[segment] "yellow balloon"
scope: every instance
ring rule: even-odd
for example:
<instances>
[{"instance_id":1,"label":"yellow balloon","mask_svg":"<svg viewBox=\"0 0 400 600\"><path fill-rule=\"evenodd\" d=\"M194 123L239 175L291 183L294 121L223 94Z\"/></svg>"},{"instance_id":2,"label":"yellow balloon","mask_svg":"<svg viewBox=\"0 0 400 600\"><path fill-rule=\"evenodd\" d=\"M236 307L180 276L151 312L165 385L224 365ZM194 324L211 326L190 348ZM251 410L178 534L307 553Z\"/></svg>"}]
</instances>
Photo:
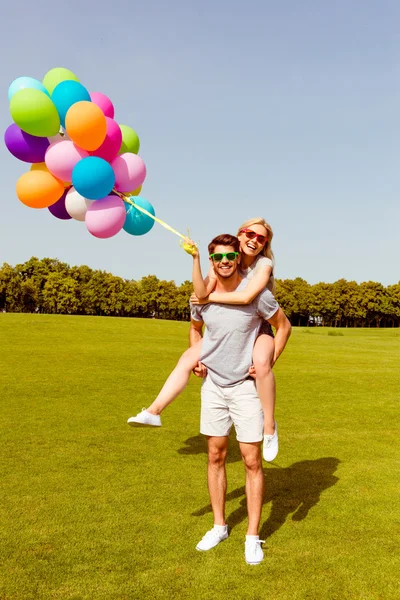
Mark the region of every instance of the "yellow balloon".
<instances>
[{"instance_id":1,"label":"yellow balloon","mask_svg":"<svg viewBox=\"0 0 400 600\"><path fill-rule=\"evenodd\" d=\"M42 162L44 163L35 163L31 165L30 171L41 171L45 172L50 173L46 165L46 163ZM63 182L64 187L66 188L71 186L71 182Z\"/></svg>"},{"instance_id":2,"label":"yellow balloon","mask_svg":"<svg viewBox=\"0 0 400 600\"><path fill-rule=\"evenodd\" d=\"M132 191L126 193L125 195L130 196L138 196L140 193L142 189L142 185L141 184L138 188Z\"/></svg>"}]
</instances>

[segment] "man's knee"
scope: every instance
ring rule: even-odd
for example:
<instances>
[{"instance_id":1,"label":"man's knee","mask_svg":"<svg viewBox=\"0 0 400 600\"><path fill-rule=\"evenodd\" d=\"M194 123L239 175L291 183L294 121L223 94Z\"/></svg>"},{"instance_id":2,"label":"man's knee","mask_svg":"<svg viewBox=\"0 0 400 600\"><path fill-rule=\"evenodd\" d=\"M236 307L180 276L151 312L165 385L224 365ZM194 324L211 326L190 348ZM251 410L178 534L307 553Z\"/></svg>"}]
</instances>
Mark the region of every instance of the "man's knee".
<instances>
[{"instance_id":1,"label":"man's knee","mask_svg":"<svg viewBox=\"0 0 400 600\"><path fill-rule=\"evenodd\" d=\"M245 467L247 471L255 473L262 469L261 451L257 452L247 453L242 453L242 457Z\"/></svg>"},{"instance_id":2,"label":"man's knee","mask_svg":"<svg viewBox=\"0 0 400 600\"><path fill-rule=\"evenodd\" d=\"M227 448L224 448L212 446L210 448L209 446L208 457L208 461L210 465L216 466L220 466L224 464L226 459L227 453Z\"/></svg>"}]
</instances>

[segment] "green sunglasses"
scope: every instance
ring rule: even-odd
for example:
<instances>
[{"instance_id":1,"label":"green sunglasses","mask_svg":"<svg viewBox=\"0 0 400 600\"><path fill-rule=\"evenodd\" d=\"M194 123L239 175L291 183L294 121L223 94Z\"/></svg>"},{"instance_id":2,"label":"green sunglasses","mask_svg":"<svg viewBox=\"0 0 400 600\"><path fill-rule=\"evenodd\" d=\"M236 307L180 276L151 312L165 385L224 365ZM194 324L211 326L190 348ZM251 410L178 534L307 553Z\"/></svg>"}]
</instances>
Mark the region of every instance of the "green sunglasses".
<instances>
[{"instance_id":1,"label":"green sunglasses","mask_svg":"<svg viewBox=\"0 0 400 600\"><path fill-rule=\"evenodd\" d=\"M210 254L210 258L215 262L221 262L225 256L228 261L234 261L240 253L236 252L229 252L227 253L218 253Z\"/></svg>"}]
</instances>

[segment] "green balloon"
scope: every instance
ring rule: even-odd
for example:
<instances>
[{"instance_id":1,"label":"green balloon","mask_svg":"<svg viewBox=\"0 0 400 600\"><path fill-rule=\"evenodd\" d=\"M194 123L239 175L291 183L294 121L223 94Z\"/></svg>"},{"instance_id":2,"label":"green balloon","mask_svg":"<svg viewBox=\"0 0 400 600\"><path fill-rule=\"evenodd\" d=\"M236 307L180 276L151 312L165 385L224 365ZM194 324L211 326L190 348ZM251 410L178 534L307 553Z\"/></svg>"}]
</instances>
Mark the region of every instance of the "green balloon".
<instances>
[{"instance_id":1,"label":"green balloon","mask_svg":"<svg viewBox=\"0 0 400 600\"><path fill-rule=\"evenodd\" d=\"M39 90L30 88L26 88L19 91L11 98L10 105L10 113L15 123L25 132L34 136L41 137L48 137L56 135L59 131L60 127L60 119L56 107L50 98L43 92Z\"/></svg>"},{"instance_id":2,"label":"green balloon","mask_svg":"<svg viewBox=\"0 0 400 600\"><path fill-rule=\"evenodd\" d=\"M119 153L120 154L127 152L132 152L130 153L138 154L140 147L140 142L139 138L137 134L131 127L124 125L119 125L122 133L122 143L120 148Z\"/></svg>"},{"instance_id":3,"label":"green balloon","mask_svg":"<svg viewBox=\"0 0 400 600\"><path fill-rule=\"evenodd\" d=\"M80 81L75 74L71 70L64 68L60 67L58 68L54 68L47 72L43 79L43 85L51 95L57 85L62 82L68 80L72 80L78 82Z\"/></svg>"}]
</instances>

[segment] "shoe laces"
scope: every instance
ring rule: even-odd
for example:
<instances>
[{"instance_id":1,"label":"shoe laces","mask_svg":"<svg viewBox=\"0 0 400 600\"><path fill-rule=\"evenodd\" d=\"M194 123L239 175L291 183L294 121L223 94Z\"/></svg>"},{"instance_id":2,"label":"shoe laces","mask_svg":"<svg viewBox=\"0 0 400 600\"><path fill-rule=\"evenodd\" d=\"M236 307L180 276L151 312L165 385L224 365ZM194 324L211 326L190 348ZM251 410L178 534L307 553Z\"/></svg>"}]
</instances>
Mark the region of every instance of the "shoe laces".
<instances>
[{"instance_id":1,"label":"shoe laces","mask_svg":"<svg viewBox=\"0 0 400 600\"><path fill-rule=\"evenodd\" d=\"M264 445L268 448L275 437L277 432L277 424L275 421L275 426L274 433L272 434L264 434Z\"/></svg>"},{"instance_id":2,"label":"shoe laces","mask_svg":"<svg viewBox=\"0 0 400 600\"><path fill-rule=\"evenodd\" d=\"M215 529L211 529L203 536L203 540L214 539L220 539L221 536L219 534Z\"/></svg>"},{"instance_id":3,"label":"shoe laces","mask_svg":"<svg viewBox=\"0 0 400 600\"><path fill-rule=\"evenodd\" d=\"M259 539L255 540L251 539L253 540L247 540L246 543L246 548L254 553L257 551L258 547L260 547L262 546L260 545L265 543L265 540L261 540Z\"/></svg>"}]
</instances>

